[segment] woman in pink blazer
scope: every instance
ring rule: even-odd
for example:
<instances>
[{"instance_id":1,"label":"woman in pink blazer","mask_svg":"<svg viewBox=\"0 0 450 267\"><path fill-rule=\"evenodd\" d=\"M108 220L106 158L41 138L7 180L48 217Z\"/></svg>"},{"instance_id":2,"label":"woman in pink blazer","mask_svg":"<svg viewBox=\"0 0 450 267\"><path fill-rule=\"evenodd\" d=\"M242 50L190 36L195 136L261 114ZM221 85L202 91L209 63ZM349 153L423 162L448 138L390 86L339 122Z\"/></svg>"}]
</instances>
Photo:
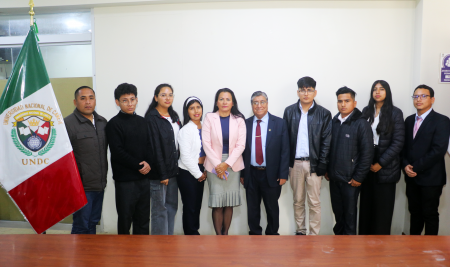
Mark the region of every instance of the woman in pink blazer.
<instances>
[{"instance_id":1,"label":"woman in pink blazer","mask_svg":"<svg viewBox=\"0 0 450 267\"><path fill-rule=\"evenodd\" d=\"M246 139L246 128L243 114L239 111L234 92L227 88L218 90L215 96L215 105L212 113L208 113L205 117L202 132L202 140L203 146L206 156L204 166L207 171L207 177L210 193L208 206L213 209L212 216L214 227L217 235L227 235L231 223L233 211L233 207L241 205L240 192L240 171L245 168L242 156L245 147Z\"/></svg>"}]
</instances>

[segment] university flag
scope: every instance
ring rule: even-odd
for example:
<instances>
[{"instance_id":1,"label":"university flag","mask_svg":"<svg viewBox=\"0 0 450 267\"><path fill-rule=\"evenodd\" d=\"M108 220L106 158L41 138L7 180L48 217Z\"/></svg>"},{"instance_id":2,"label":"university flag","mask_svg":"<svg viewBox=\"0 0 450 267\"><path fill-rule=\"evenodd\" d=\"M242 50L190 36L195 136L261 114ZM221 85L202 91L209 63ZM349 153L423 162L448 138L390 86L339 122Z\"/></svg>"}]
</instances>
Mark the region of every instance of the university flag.
<instances>
[{"instance_id":1,"label":"university flag","mask_svg":"<svg viewBox=\"0 0 450 267\"><path fill-rule=\"evenodd\" d=\"M31 26L0 100L0 183L6 191L36 232L40 234L66 217L86 205L87 201L62 115L57 102L43 61L34 27Z\"/></svg>"}]
</instances>

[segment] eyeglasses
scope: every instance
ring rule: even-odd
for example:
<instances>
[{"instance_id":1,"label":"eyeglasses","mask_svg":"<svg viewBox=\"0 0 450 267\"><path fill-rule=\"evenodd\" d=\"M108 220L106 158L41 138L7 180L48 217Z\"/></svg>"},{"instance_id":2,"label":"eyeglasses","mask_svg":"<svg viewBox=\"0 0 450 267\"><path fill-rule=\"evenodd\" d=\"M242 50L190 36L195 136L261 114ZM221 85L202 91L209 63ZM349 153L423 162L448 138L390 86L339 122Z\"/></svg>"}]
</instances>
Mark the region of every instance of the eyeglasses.
<instances>
[{"instance_id":1,"label":"eyeglasses","mask_svg":"<svg viewBox=\"0 0 450 267\"><path fill-rule=\"evenodd\" d=\"M267 101L253 101L252 104L254 106L262 105L263 106L267 104Z\"/></svg>"},{"instance_id":2,"label":"eyeglasses","mask_svg":"<svg viewBox=\"0 0 450 267\"><path fill-rule=\"evenodd\" d=\"M167 98L165 97L170 98L174 98L174 95L172 94L160 94L158 95L162 98Z\"/></svg>"},{"instance_id":3,"label":"eyeglasses","mask_svg":"<svg viewBox=\"0 0 450 267\"><path fill-rule=\"evenodd\" d=\"M130 101L126 99L126 100L121 101L123 105L134 105L136 103L136 99L131 99Z\"/></svg>"},{"instance_id":4,"label":"eyeglasses","mask_svg":"<svg viewBox=\"0 0 450 267\"><path fill-rule=\"evenodd\" d=\"M315 92L315 90L313 89L306 89L308 90L302 89L297 90L302 94L307 94L305 93L311 94Z\"/></svg>"},{"instance_id":5,"label":"eyeglasses","mask_svg":"<svg viewBox=\"0 0 450 267\"><path fill-rule=\"evenodd\" d=\"M412 96L413 100L416 100L420 98L421 99L425 99L431 95L427 95L423 94L421 95L414 95Z\"/></svg>"}]
</instances>

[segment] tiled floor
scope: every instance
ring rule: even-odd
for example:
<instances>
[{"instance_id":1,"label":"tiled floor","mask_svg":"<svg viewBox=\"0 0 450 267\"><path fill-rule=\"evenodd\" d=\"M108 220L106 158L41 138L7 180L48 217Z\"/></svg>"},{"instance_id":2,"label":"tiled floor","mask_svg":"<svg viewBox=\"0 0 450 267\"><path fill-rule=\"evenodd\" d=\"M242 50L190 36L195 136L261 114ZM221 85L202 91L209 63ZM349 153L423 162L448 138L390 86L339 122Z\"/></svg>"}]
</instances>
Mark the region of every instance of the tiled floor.
<instances>
[{"instance_id":1,"label":"tiled floor","mask_svg":"<svg viewBox=\"0 0 450 267\"><path fill-rule=\"evenodd\" d=\"M24 221L14 221L0 220L0 235L5 234L37 234L31 227L29 223ZM70 234L72 229L72 223L67 223L62 222L56 224L45 232L48 234ZM109 233L103 232L101 225L97 225L97 234L117 234L115 233Z\"/></svg>"},{"instance_id":2,"label":"tiled floor","mask_svg":"<svg viewBox=\"0 0 450 267\"><path fill-rule=\"evenodd\" d=\"M3 234L36 234L33 229L25 228L16 228L4 227L0 227L0 235ZM47 230L47 234L69 234L72 232L69 230ZM97 234L107 234L105 235L112 234L116 234L114 233L101 232L97 231Z\"/></svg>"},{"instance_id":3,"label":"tiled floor","mask_svg":"<svg viewBox=\"0 0 450 267\"><path fill-rule=\"evenodd\" d=\"M23 228L16 228L0 227L0 234L36 234L36 233L33 229ZM49 230L48 229L47 234L70 234L70 230Z\"/></svg>"}]
</instances>

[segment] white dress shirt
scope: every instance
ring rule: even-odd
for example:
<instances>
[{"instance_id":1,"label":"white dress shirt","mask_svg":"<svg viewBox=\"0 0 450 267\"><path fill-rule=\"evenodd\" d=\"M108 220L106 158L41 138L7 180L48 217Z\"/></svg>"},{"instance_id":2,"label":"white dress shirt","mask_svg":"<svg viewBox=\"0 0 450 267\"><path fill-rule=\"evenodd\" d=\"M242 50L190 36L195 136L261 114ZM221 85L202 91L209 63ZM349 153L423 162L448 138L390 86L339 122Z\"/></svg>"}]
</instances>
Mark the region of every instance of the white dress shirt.
<instances>
[{"instance_id":1,"label":"white dress shirt","mask_svg":"<svg viewBox=\"0 0 450 267\"><path fill-rule=\"evenodd\" d=\"M313 103L306 113L302 110L301 102L299 102L299 107L302 114L300 119L297 137L297 141L295 158L308 157L309 157L309 142L308 125L307 120L309 110L314 106L314 101Z\"/></svg>"},{"instance_id":2,"label":"white dress shirt","mask_svg":"<svg viewBox=\"0 0 450 267\"><path fill-rule=\"evenodd\" d=\"M343 123L348 119L346 118L349 118L350 117L353 112L353 110L351 113L344 118L343 119L341 113L338 117L338 118L341 122L341 126L342 124Z\"/></svg>"},{"instance_id":3,"label":"white dress shirt","mask_svg":"<svg viewBox=\"0 0 450 267\"><path fill-rule=\"evenodd\" d=\"M255 115L254 117L252 129L252 135L251 164L253 166L260 167L265 167L266 165L266 141L268 125L269 117L268 112L261 120L260 124L261 134L261 140L263 156L264 160L262 164L260 166L256 161L256 152L255 141L257 122L257 118Z\"/></svg>"},{"instance_id":4,"label":"white dress shirt","mask_svg":"<svg viewBox=\"0 0 450 267\"><path fill-rule=\"evenodd\" d=\"M420 116L419 116L417 112L416 111L415 122L414 126L415 126L415 125L417 122L417 117L421 117L422 119L423 120L419 123L418 128L418 130L425 119L432 110L432 108L429 109L429 110ZM414 129L414 128L413 126L413 131Z\"/></svg>"}]
</instances>

